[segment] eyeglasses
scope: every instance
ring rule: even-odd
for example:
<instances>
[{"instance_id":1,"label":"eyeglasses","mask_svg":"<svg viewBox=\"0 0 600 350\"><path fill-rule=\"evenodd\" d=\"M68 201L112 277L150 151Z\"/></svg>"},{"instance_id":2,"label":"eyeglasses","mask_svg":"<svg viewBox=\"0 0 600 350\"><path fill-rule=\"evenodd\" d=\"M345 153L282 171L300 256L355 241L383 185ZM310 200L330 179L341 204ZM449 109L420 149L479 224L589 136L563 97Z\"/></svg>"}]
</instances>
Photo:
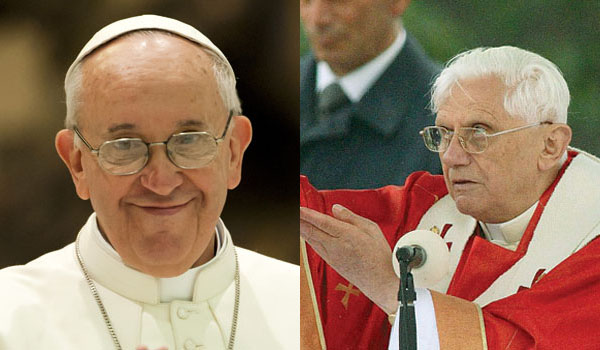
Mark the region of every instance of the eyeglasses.
<instances>
[{"instance_id":1,"label":"eyeglasses","mask_svg":"<svg viewBox=\"0 0 600 350\"><path fill-rule=\"evenodd\" d=\"M184 132L171 135L166 141L148 143L139 138L121 138L104 142L96 149L85 139L78 128L74 127L74 131L92 153L96 155L100 166L106 171L114 175L130 175L141 171L147 163L149 158L149 149L153 146L166 145L166 153L171 162L176 166L183 169L194 169L206 166L215 158L218 146L225 137L233 115L233 110L229 114L223 134L218 138L207 132Z\"/></svg>"},{"instance_id":2,"label":"eyeglasses","mask_svg":"<svg viewBox=\"0 0 600 350\"><path fill-rule=\"evenodd\" d=\"M440 126L430 126L423 129L420 134L423 138L425 144L428 149L433 152L445 152L448 148L451 142L453 135L456 134L462 147L466 152L476 154L484 152L488 146L488 138L498 136L510 133L545 124L552 124L552 122L539 122L490 134L488 134L483 128L475 127L467 127L459 128L458 131L452 131Z\"/></svg>"}]
</instances>

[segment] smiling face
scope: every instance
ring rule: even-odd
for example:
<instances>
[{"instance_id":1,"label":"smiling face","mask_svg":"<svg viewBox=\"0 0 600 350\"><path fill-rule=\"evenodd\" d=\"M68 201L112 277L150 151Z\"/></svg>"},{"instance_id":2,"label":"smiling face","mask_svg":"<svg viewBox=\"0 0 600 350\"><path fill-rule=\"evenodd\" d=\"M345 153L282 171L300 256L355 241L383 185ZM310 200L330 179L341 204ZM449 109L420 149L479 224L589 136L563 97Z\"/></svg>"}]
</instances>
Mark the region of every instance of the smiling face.
<instances>
[{"instance_id":1,"label":"smiling face","mask_svg":"<svg viewBox=\"0 0 600 350\"><path fill-rule=\"evenodd\" d=\"M535 203L549 184L546 175L538 167L538 161L544 149L544 126L538 126L499 136L490 138L488 148L481 154L472 154L465 152L456 136L454 136L447 150L440 155L446 185L460 212L474 217L479 220L490 223L504 222L515 217ZM503 103L506 87L499 79L492 76L461 81L453 86L450 96L440 105L435 124L453 130L463 127L483 127L489 134L528 124L523 120L512 117L504 110Z\"/></svg>"},{"instance_id":2,"label":"smiling face","mask_svg":"<svg viewBox=\"0 0 600 350\"><path fill-rule=\"evenodd\" d=\"M84 146L72 148L73 132L64 129L57 136L57 149L70 170L80 197L91 200L101 230L126 264L143 272L159 277L176 276L194 265L198 265L212 258L215 226L225 202L227 190L236 187L239 182L243 152L250 141L251 129L246 117L235 116L224 140L219 146L214 160L204 168L185 170L177 167L168 159L164 146L151 147L149 160L145 168L135 175L117 176L106 172L99 166L97 158ZM108 140L126 137L138 137L147 142L165 141L173 134L186 131L206 131L219 137L224 129L229 111L225 108L214 77L211 59L198 47L182 38L163 35L152 36L134 36L117 39L88 58L82 67L83 81L82 102L78 117L78 126L82 134L95 149Z\"/></svg>"},{"instance_id":3,"label":"smiling face","mask_svg":"<svg viewBox=\"0 0 600 350\"><path fill-rule=\"evenodd\" d=\"M355 69L374 58L392 44L399 27L395 20L404 10L410 1L402 0L351 0L347 1L333 0L300 0L300 12L303 24L311 44L312 49L319 60L326 61L337 75L343 75Z\"/></svg>"}]
</instances>

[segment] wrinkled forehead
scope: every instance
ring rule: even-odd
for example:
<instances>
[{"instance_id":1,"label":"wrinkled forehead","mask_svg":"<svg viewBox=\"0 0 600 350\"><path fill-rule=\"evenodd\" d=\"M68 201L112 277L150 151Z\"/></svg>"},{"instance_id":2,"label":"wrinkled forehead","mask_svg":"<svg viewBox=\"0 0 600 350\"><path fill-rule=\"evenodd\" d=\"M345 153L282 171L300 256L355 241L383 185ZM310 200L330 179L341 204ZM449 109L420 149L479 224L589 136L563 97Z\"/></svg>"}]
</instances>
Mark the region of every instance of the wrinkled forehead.
<instances>
[{"instance_id":1,"label":"wrinkled forehead","mask_svg":"<svg viewBox=\"0 0 600 350\"><path fill-rule=\"evenodd\" d=\"M472 121L468 119L476 118L485 121L489 119L499 122L510 117L507 113L504 107L504 100L506 95L507 89L504 83L498 78L494 76L486 76L455 81L447 90L444 98L439 105L436 117L436 124L445 123L462 123L470 124Z\"/></svg>"},{"instance_id":2,"label":"wrinkled forehead","mask_svg":"<svg viewBox=\"0 0 600 350\"><path fill-rule=\"evenodd\" d=\"M175 36L153 35L149 37L135 34L113 40L87 57L81 64L81 85L79 115L79 123L105 129L121 124L152 128L177 129L183 120L191 120L221 127L217 121L225 118L226 108L220 95L212 65L212 61L201 48L185 39Z\"/></svg>"}]
</instances>

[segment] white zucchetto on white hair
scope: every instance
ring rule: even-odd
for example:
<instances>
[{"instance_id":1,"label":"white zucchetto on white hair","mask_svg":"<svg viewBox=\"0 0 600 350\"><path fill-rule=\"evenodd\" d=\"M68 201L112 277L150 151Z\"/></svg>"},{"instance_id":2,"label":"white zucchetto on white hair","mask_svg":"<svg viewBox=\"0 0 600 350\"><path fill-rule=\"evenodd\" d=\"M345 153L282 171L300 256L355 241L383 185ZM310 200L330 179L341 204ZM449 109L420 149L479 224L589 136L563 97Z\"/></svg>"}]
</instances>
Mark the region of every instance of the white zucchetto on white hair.
<instances>
[{"instance_id":1,"label":"white zucchetto on white hair","mask_svg":"<svg viewBox=\"0 0 600 350\"><path fill-rule=\"evenodd\" d=\"M67 128L72 128L76 123L76 110L80 107L78 97L82 88L81 65L84 60L97 49L113 40L133 32L155 30L170 33L189 40L199 45L211 57L214 64L213 68L220 94L226 107L236 115L241 113L240 102L236 90L236 78L230 63L220 49L209 39L194 27L174 19L155 15L142 15L117 21L106 26L97 32L85 45L67 71L65 82L67 113L65 124Z\"/></svg>"}]
</instances>

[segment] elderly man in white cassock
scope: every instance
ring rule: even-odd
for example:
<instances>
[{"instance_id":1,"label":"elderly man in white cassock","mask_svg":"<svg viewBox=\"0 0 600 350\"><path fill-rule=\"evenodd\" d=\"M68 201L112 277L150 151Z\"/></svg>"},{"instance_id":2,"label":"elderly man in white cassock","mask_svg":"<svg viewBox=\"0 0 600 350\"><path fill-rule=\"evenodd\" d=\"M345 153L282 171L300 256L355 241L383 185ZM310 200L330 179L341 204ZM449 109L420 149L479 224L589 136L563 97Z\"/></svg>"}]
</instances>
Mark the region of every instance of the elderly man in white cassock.
<instances>
[{"instance_id":1,"label":"elderly man in white cassock","mask_svg":"<svg viewBox=\"0 0 600 350\"><path fill-rule=\"evenodd\" d=\"M75 242L62 249L45 255L25 265L6 268L0 272L0 349L299 349L299 320L298 267L235 246L220 216L228 190L239 185L243 155L253 136L250 121L241 113L233 70L222 52L198 30L172 19L148 15L118 21L100 30L85 46L69 69L65 82L67 105L66 128L56 135L56 149L69 170L80 198L91 201L94 212L79 233Z\"/></svg>"}]
</instances>

